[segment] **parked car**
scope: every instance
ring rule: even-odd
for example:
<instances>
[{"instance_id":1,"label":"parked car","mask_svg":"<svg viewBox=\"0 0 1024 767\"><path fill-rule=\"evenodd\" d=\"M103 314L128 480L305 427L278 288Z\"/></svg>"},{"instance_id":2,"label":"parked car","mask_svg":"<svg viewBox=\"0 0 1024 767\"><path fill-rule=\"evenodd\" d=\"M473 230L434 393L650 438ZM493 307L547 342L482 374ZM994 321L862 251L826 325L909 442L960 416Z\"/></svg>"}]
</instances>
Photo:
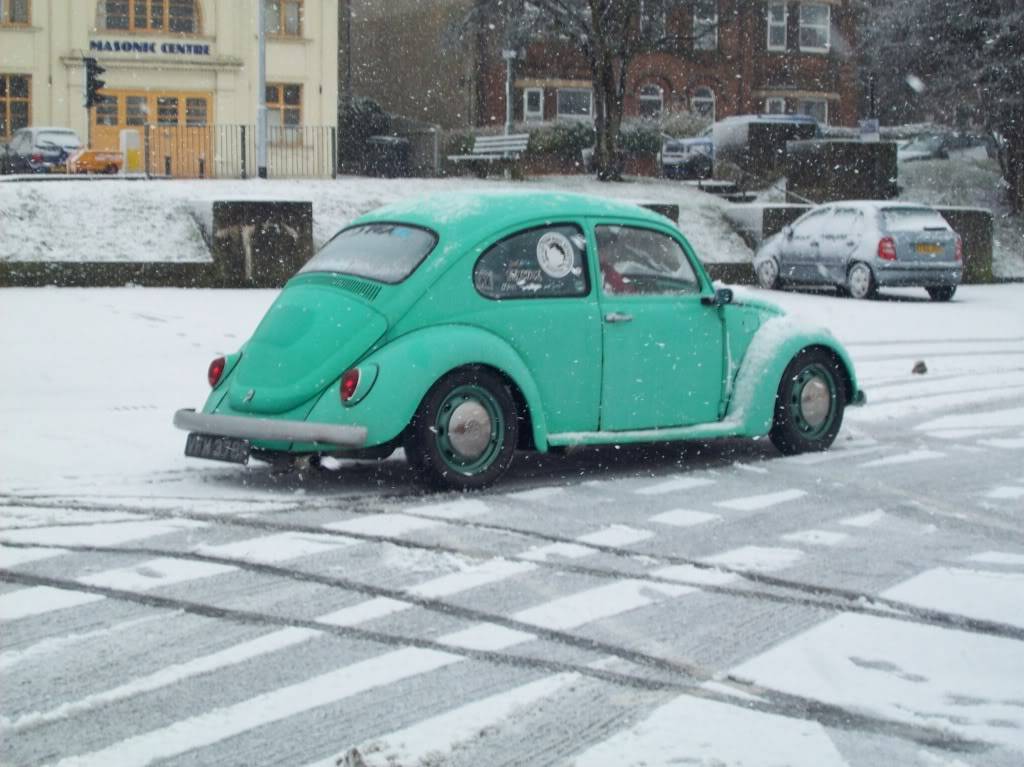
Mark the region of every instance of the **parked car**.
<instances>
[{"instance_id":1,"label":"parked car","mask_svg":"<svg viewBox=\"0 0 1024 767\"><path fill-rule=\"evenodd\" d=\"M70 155L67 162L67 169L68 173L117 174L123 166L123 157L121 153L88 149L80 149Z\"/></svg>"},{"instance_id":2,"label":"parked car","mask_svg":"<svg viewBox=\"0 0 1024 767\"><path fill-rule=\"evenodd\" d=\"M990 146L992 141L986 137L957 133L921 135L898 145L897 150L897 158L899 162L905 162L932 159L948 159L952 156L962 156L967 155L983 160L991 154Z\"/></svg>"},{"instance_id":3,"label":"parked car","mask_svg":"<svg viewBox=\"0 0 1024 767\"><path fill-rule=\"evenodd\" d=\"M668 219L635 205L567 193L508 193L438 195L389 206L363 216L333 237L286 285L247 343L236 353L214 360L207 373L212 390L202 411L178 410L173 423L188 432L185 455L237 462L293 456L382 456L403 445L410 464L436 486L470 490L493 482L510 466L517 448L546 452L576 446L768 435L784 454L828 448L839 430L845 406L864 401L849 356L827 330L801 325L772 304L754 299L734 300L730 289L715 289L686 239Z\"/></svg>"},{"instance_id":4,"label":"parked car","mask_svg":"<svg viewBox=\"0 0 1024 767\"><path fill-rule=\"evenodd\" d=\"M764 242L755 255L753 266L759 284L766 288L776 288L783 284L834 285L855 298L872 298L881 286L923 286L934 301L949 301L963 277L962 241L937 210L922 204L867 201L846 201L816 207Z\"/></svg>"},{"instance_id":5,"label":"parked car","mask_svg":"<svg viewBox=\"0 0 1024 767\"><path fill-rule=\"evenodd\" d=\"M64 166L70 154L79 149L82 144L76 132L68 128L54 127L32 127L20 129L14 133L8 145L8 161L11 173L45 173L56 167Z\"/></svg>"},{"instance_id":6,"label":"parked car","mask_svg":"<svg viewBox=\"0 0 1024 767\"><path fill-rule=\"evenodd\" d=\"M714 145L709 128L699 137L680 139L668 137L663 142L660 158L663 175L667 178L690 179L702 180L712 177L714 162Z\"/></svg>"}]
</instances>

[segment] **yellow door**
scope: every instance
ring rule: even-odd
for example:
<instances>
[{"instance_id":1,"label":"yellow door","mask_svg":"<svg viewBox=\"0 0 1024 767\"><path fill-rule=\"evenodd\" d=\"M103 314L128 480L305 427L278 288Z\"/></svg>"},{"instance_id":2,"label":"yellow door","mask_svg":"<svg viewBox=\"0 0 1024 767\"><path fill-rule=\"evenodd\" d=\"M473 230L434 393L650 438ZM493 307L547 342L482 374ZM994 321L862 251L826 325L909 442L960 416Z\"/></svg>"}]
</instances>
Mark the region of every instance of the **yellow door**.
<instances>
[{"instance_id":1,"label":"yellow door","mask_svg":"<svg viewBox=\"0 0 1024 767\"><path fill-rule=\"evenodd\" d=\"M120 130L127 128L138 130L143 140L143 150L148 156L147 168L152 175L185 178L209 177L212 172L212 94L199 92L124 91L104 91L101 102L93 109L91 145L95 150L118 151Z\"/></svg>"}]
</instances>

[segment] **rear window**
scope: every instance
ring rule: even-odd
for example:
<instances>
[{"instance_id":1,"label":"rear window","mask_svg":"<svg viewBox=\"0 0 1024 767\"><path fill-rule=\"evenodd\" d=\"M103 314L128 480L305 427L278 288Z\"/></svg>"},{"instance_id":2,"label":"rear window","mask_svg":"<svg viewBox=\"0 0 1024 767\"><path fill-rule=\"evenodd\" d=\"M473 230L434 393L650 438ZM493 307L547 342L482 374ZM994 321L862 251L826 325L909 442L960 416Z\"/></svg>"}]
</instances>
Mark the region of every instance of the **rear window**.
<instances>
[{"instance_id":1,"label":"rear window","mask_svg":"<svg viewBox=\"0 0 1024 767\"><path fill-rule=\"evenodd\" d=\"M423 228L397 223L374 223L352 227L341 232L323 246L319 252L302 268L301 272L337 272L392 284L403 281L412 273L437 244L437 235Z\"/></svg>"},{"instance_id":2,"label":"rear window","mask_svg":"<svg viewBox=\"0 0 1024 767\"><path fill-rule=\"evenodd\" d=\"M924 208L917 209L911 208L903 208L899 209L883 209L882 214L884 226L889 231L901 231L948 230L948 224L936 210Z\"/></svg>"},{"instance_id":3,"label":"rear window","mask_svg":"<svg viewBox=\"0 0 1024 767\"><path fill-rule=\"evenodd\" d=\"M75 133L68 131L43 131L38 134L37 140L37 145L42 145L46 143L52 143L60 147L71 148L79 146L81 142Z\"/></svg>"}]
</instances>

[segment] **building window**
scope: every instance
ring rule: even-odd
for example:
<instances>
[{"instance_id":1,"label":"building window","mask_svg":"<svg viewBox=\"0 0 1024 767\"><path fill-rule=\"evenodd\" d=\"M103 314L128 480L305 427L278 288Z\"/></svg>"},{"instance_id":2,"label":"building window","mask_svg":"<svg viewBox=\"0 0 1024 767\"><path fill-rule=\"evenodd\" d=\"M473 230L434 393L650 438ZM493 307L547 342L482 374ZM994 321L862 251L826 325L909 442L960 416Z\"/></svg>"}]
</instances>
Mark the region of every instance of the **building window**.
<instances>
[{"instance_id":1,"label":"building window","mask_svg":"<svg viewBox=\"0 0 1024 767\"><path fill-rule=\"evenodd\" d=\"M0 0L0 25L28 25L30 22L30 0Z\"/></svg>"},{"instance_id":2,"label":"building window","mask_svg":"<svg viewBox=\"0 0 1024 767\"><path fill-rule=\"evenodd\" d=\"M557 115L559 119L588 119L592 117L592 91L588 89L563 88L557 91Z\"/></svg>"},{"instance_id":3,"label":"building window","mask_svg":"<svg viewBox=\"0 0 1024 767\"><path fill-rule=\"evenodd\" d=\"M273 35L289 36L298 37L302 35L303 15L303 0L263 0L265 7L266 33Z\"/></svg>"},{"instance_id":4,"label":"building window","mask_svg":"<svg viewBox=\"0 0 1024 767\"><path fill-rule=\"evenodd\" d=\"M31 79L29 75L0 74L0 138L6 139L17 130L28 126L30 119L30 90Z\"/></svg>"},{"instance_id":5,"label":"building window","mask_svg":"<svg viewBox=\"0 0 1024 767\"><path fill-rule=\"evenodd\" d=\"M134 95L126 97L126 124L129 126L144 126L148 121L148 108L147 97Z\"/></svg>"},{"instance_id":6,"label":"building window","mask_svg":"<svg viewBox=\"0 0 1024 767\"><path fill-rule=\"evenodd\" d=\"M104 29L146 32L168 32L186 34L194 34L199 32L198 12L195 0L105 0L100 6L103 10L102 20Z\"/></svg>"},{"instance_id":7,"label":"building window","mask_svg":"<svg viewBox=\"0 0 1024 767\"><path fill-rule=\"evenodd\" d=\"M691 110L696 114L706 117L712 121L715 119L715 98L714 93L710 88L704 87L700 87L695 90L691 99Z\"/></svg>"},{"instance_id":8,"label":"building window","mask_svg":"<svg viewBox=\"0 0 1024 767\"><path fill-rule=\"evenodd\" d=\"M642 86L639 93L639 113L641 117L658 117L662 112L664 104L664 92L662 87L654 84Z\"/></svg>"},{"instance_id":9,"label":"building window","mask_svg":"<svg viewBox=\"0 0 1024 767\"><path fill-rule=\"evenodd\" d=\"M178 125L178 114L179 98L167 96L157 98L157 124L162 125Z\"/></svg>"},{"instance_id":10,"label":"building window","mask_svg":"<svg viewBox=\"0 0 1024 767\"><path fill-rule=\"evenodd\" d=\"M525 122L542 122L544 117L543 112L543 89L539 88L525 88L524 93L523 110Z\"/></svg>"},{"instance_id":11,"label":"building window","mask_svg":"<svg viewBox=\"0 0 1024 767\"><path fill-rule=\"evenodd\" d=\"M830 44L830 6L823 4L802 3L800 7L800 18L799 43L801 51L828 51Z\"/></svg>"},{"instance_id":12,"label":"building window","mask_svg":"<svg viewBox=\"0 0 1024 767\"><path fill-rule=\"evenodd\" d=\"M108 95L100 94L95 106L95 119L96 125L105 126L118 126L119 101L117 97Z\"/></svg>"},{"instance_id":13,"label":"building window","mask_svg":"<svg viewBox=\"0 0 1024 767\"><path fill-rule=\"evenodd\" d=\"M208 103L206 98L186 98L185 107L185 122L187 126L192 127L205 126L207 123L207 115Z\"/></svg>"},{"instance_id":14,"label":"building window","mask_svg":"<svg viewBox=\"0 0 1024 767\"><path fill-rule=\"evenodd\" d=\"M693 30L693 44L694 50L716 50L718 46L718 17L717 0L696 0L694 7Z\"/></svg>"},{"instance_id":15,"label":"building window","mask_svg":"<svg viewBox=\"0 0 1024 767\"><path fill-rule=\"evenodd\" d=\"M788 7L786 2L773 2L768 4L767 13L767 50L772 51L785 51L787 46Z\"/></svg>"},{"instance_id":16,"label":"building window","mask_svg":"<svg viewBox=\"0 0 1024 767\"><path fill-rule=\"evenodd\" d=\"M296 141L299 137L298 132L302 122L302 86L298 84L268 84L266 90L266 101L268 120L268 138L275 143Z\"/></svg>"},{"instance_id":17,"label":"building window","mask_svg":"<svg viewBox=\"0 0 1024 767\"><path fill-rule=\"evenodd\" d=\"M828 123L828 101L825 99L803 99L798 102L798 113L808 115L814 117L820 124L824 125Z\"/></svg>"},{"instance_id":18,"label":"building window","mask_svg":"<svg viewBox=\"0 0 1024 767\"><path fill-rule=\"evenodd\" d=\"M780 97L772 97L765 100L765 114L786 114L786 102L784 98Z\"/></svg>"}]
</instances>

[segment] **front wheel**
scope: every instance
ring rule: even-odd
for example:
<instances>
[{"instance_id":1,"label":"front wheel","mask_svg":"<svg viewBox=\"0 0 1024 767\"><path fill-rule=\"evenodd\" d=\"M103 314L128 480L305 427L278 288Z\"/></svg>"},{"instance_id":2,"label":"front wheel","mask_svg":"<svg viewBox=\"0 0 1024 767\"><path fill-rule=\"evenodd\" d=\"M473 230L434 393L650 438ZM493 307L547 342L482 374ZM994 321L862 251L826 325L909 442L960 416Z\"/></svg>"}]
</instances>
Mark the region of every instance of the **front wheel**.
<instances>
[{"instance_id":1,"label":"front wheel","mask_svg":"<svg viewBox=\"0 0 1024 767\"><path fill-rule=\"evenodd\" d=\"M511 466L518 437L518 415L515 402L504 381L497 375L487 370L466 367L443 376L427 393L408 430L405 442L406 453L410 463L427 483L442 489L470 490L482 488L498 479Z\"/></svg>"},{"instance_id":2,"label":"front wheel","mask_svg":"<svg viewBox=\"0 0 1024 767\"><path fill-rule=\"evenodd\" d=\"M956 291L956 286L938 286L934 287L927 287L926 289L932 301L947 302L952 299Z\"/></svg>"},{"instance_id":3,"label":"front wheel","mask_svg":"<svg viewBox=\"0 0 1024 767\"><path fill-rule=\"evenodd\" d=\"M827 449L834 441L841 427L845 404L843 376L839 362L828 352L818 349L805 349L795 356L787 367L778 388L770 439L781 453L788 455Z\"/></svg>"},{"instance_id":4,"label":"front wheel","mask_svg":"<svg viewBox=\"0 0 1024 767\"><path fill-rule=\"evenodd\" d=\"M855 299L873 298L877 292L877 286L871 268L863 262L859 262L852 265L848 271L846 289L849 296Z\"/></svg>"},{"instance_id":5,"label":"front wheel","mask_svg":"<svg viewBox=\"0 0 1024 767\"><path fill-rule=\"evenodd\" d=\"M763 288L768 289L774 289L778 287L779 283L779 266L777 261L773 258L767 258L757 266L756 273L759 285Z\"/></svg>"}]
</instances>

